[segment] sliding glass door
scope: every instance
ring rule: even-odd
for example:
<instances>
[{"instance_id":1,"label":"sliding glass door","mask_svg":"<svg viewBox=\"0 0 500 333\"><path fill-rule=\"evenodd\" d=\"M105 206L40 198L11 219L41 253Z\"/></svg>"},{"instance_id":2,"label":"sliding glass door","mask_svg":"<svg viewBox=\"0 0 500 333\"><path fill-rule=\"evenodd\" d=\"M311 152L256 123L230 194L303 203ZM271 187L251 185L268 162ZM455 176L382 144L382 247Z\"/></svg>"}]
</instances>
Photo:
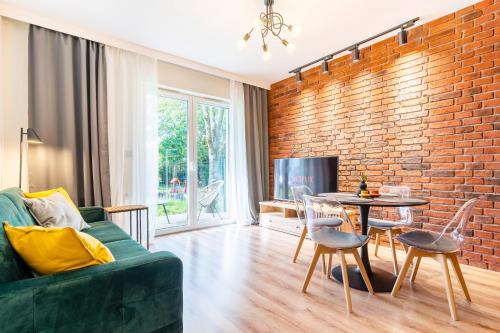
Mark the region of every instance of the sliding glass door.
<instances>
[{"instance_id":1,"label":"sliding glass door","mask_svg":"<svg viewBox=\"0 0 500 333\"><path fill-rule=\"evenodd\" d=\"M227 146L227 135L228 109L226 106L198 100L196 104L197 130L196 146L197 158L197 197L198 223L213 223L226 217L226 184Z\"/></svg>"},{"instance_id":2,"label":"sliding glass door","mask_svg":"<svg viewBox=\"0 0 500 333\"><path fill-rule=\"evenodd\" d=\"M188 186L190 181L188 164L189 120L190 101L182 96L170 96L160 95L159 104L159 160L158 171L159 179L158 190L157 225L159 229L184 226L189 225L189 213Z\"/></svg>"},{"instance_id":3,"label":"sliding glass door","mask_svg":"<svg viewBox=\"0 0 500 333\"><path fill-rule=\"evenodd\" d=\"M226 176L227 172L228 106L225 102L209 100L181 94L161 92L159 107L159 163L158 167L159 181L158 188L157 233L165 233L193 229L201 227L228 223L227 214Z\"/></svg>"}]
</instances>

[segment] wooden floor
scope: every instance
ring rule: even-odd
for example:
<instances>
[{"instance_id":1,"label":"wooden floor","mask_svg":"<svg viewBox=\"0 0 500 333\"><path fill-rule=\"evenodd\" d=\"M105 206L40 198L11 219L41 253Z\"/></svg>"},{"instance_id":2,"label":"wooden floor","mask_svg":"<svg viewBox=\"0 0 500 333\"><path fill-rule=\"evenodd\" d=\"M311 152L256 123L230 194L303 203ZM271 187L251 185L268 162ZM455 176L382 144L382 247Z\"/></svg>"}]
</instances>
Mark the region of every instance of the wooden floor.
<instances>
[{"instance_id":1,"label":"wooden floor","mask_svg":"<svg viewBox=\"0 0 500 333\"><path fill-rule=\"evenodd\" d=\"M313 244L307 240L296 264L290 263L298 238L290 235L259 227L238 227L234 225L159 237L155 241L153 250L168 250L178 255L184 263L184 332L445 332L500 332L500 273L493 272L462 265L463 272L472 298L472 303L467 303L455 278L453 282L460 321L455 322L451 320L439 265L430 259L423 259L414 285L410 286L406 279L398 298L394 298L389 294L376 294L371 296L367 293L351 289L353 313L347 314L342 285L323 276L319 264L306 294L301 293L301 287L312 256ZM372 265L390 271L392 267L388 248L380 248L379 259L371 256ZM398 253L400 265L404 258L404 251ZM335 256L334 265L339 263ZM370 245L370 253L374 248Z\"/></svg>"}]
</instances>

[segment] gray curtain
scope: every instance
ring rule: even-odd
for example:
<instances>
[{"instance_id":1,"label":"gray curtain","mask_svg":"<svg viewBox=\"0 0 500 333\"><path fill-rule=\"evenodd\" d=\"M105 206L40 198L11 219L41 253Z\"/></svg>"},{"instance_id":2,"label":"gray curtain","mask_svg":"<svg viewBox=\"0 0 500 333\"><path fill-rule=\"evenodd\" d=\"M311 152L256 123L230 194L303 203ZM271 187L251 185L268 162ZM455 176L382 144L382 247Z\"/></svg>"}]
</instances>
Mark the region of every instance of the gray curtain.
<instances>
[{"instance_id":1,"label":"gray curtain","mask_svg":"<svg viewBox=\"0 0 500 333\"><path fill-rule=\"evenodd\" d=\"M243 84L244 92L245 118L246 146L247 150L248 176L249 204L252 217L255 222L258 220L259 210L259 201L268 200L269 178L268 136L268 113L267 90L246 84Z\"/></svg>"},{"instance_id":2,"label":"gray curtain","mask_svg":"<svg viewBox=\"0 0 500 333\"><path fill-rule=\"evenodd\" d=\"M110 206L109 162L107 128L106 73L104 51L104 45L87 40L31 25L29 33L29 127L34 128L43 141L43 145L29 145L29 174L30 192L64 186L77 205L84 206L96 205L103 206Z\"/></svg>"}]
</instances>

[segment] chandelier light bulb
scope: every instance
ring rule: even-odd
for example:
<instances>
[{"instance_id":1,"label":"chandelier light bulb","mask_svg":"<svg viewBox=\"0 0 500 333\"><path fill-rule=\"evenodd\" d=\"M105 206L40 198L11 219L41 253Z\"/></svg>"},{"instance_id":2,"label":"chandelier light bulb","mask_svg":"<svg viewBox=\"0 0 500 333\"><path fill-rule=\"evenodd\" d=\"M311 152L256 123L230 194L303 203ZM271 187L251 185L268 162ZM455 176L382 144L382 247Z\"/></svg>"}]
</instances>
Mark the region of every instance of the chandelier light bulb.
<instances>
[{"instance_id":1,"label":"chandelier light bulb","mask_svg":"<svg viewBox=\"0 0 500 333\"><path fill-rule=\"evenodd\" d=\"M290 53L293 53L294 52L296 47L295 48L295 44L291 43L288 43L287 47L287 51Z\"/></svg>"},{"instance_id":2,"label":"chandelier light bulb","mask_svg":"<svg viewBox=\"0 0 500 333\"><path fill-rule=\"evenodd\" d=\"M250 33L246 33L243 37L243 38L238 41L238 45L240 49L244 49L245 48L247 43L251 36Z\"/></svg>"},{"instance_id":3,"label":"chandelier light bulb","mask_svg":"<svg viewBox=\"0 0 500 333\"><path fill-rule=\"evenodd\" d=\"M271 59L271 53L269 51L268 46L267 44L263 44L262 49L263 47L263 57L265 61L267 61Z\"/></svg>"},{"instance_id":4,"label":"chandelier light bulb","mask_svg":"<svg viewBox=\"0 0 500 333\"><path fill-rule=\"evenodd\" d=\"M293 25L295 26L289 26L288 30L290 31L293 37L297 37L299 35L301 31L301 27L297 25Z\"/></svg>"}]
</instances>

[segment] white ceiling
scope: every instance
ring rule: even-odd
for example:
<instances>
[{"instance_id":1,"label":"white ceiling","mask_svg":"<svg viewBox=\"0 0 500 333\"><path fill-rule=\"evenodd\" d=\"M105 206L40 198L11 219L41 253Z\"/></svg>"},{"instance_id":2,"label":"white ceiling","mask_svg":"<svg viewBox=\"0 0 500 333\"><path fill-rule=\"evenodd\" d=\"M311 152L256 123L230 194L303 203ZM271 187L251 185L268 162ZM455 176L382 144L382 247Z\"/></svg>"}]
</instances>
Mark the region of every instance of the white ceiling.
<instances>
[{"instance_id":1,"label":"white ceiling","mask_svg":"<svg viewBox=\"0 0 500 333\"><path fill-rule=\"evenodd\" d=\"M274 10L283 15L286 22L301 27L301 33L295 38L289 38L296 46L295 53L289 54L275 37L268 42L272 55L272 60L264 61L262 57L261 44L254 33L245 50L238 49L237 42L257 20L259 14L264 8L263 0L86 0L0 0L5 3L51 18L63 20L75 25L155 49L250 78L272 83L289 76L288 71L296 67L417 16L421 17L420 23L440 17L477 2L476 0L275 0Z\"/></svg>"}]
</instances>

